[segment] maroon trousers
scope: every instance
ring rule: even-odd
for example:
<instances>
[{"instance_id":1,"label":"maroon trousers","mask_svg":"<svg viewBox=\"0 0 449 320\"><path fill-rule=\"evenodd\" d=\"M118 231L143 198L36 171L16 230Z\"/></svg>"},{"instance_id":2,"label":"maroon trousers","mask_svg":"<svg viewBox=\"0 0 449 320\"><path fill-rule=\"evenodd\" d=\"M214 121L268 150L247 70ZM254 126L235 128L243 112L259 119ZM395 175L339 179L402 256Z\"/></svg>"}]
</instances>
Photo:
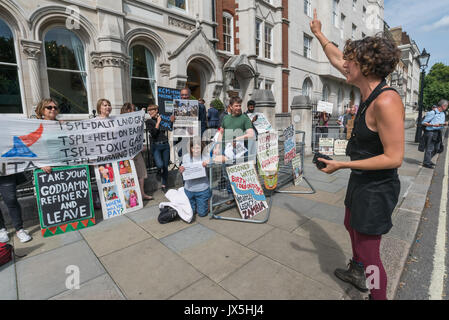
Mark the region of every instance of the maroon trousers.
<instances>
[{"instance_id":1,"label":"maroon trousers","mask_svg":"<svg viewBox=\"0 0 449 320\"><path fill-rule=\"evenodd\" d=\"M370 290L371 298L375 300L386 300L387 276L380 257L380 251L381 235L368 235L360 233L353 229L350 225L350 218L351 214L349 209L346 207L344 224L349 233L351 240L353 255L353 260L359 263L362 263L365 269L366 276L369 281L367 281L367 285Z\"/></svg>"}]
</instances>

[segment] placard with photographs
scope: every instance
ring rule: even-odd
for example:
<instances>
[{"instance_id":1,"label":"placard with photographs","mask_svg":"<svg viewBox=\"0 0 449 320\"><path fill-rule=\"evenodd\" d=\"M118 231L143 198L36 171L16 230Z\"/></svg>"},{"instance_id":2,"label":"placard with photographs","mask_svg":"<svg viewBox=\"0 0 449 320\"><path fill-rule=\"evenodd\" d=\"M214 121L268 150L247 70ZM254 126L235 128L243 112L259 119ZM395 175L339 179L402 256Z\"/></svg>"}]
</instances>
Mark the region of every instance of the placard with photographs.
<instances>
[{"instance_id":1,"label":"placard with photographs","mask_svg":"<svg viewBox=\"0 0 449 320\"><path fill-rule=\"evenodd\" d=\"M95 172L103 213L103 218L107 219L125 214L143 208L143 203L140 191L139 183L133 160L124 160L104 164L95 167Z\"/></svg>"},{"instance_id":2,"label":"placard with photographs","mask_svg":"<svg viewBox=\"0 0 449 320\"><path fill-rule=\"evenodd\" d=\"M332 138L320 138L319 141L319 152L325 155L327 155L332 156L334 152L334 139Z\"/></svg>"},{"instance_id":3,"label":"placard with photographs","mask_svg":"<svg viewBox=\"0 0 449 320\"><path fill-rule=\"evenodd\" d=\"M187 100L175 99L173 102L173 114L175 117L175 121L173 124L173 137L190 137L199 136L199 123L198 119L199 109L199 105L197 100Z\"/></svg>"}]
</instances>

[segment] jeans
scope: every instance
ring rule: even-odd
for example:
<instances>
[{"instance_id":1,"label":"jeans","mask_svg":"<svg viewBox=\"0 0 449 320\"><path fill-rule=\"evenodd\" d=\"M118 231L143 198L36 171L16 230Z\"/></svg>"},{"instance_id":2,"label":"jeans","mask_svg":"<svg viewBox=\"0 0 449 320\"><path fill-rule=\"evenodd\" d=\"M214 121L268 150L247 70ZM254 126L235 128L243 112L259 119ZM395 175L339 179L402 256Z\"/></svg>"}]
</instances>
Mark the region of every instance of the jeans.
<instances>
[{"instance_id":1,"label":"jeans","mask_svg":"<svg viewBox=\"0 0 449 320\"><path fill-rule=\"evenodd\" d=\"M13 225L17 231L23 228L23 224L21 212L21 208L18 202L16 194L16 179L14 175L7 176L0 176L0 193L8 209ZM0 229L5 228L4 218L0 212Z\"/></svg>"},{"instance_id":2,"label":"jeans","mask_svg":"<svg viewBox=\"0 0 449 320\"><path fill-rule=\"evenodd\" d=\"M436 153L437 149L438 145L437 147L438 142L436 141L438 136L438 132L436 131L426 131L425 130L423 139L425 139L425 143L426 147L424 153L424 157L423 164L425 165L429 165L431 164L431 160Z\"/></svg>"},{"instance_id":3,"label":"jeans","mask_svg":"<svg viewBox=\"0 0 449 320\"><path fill-rule=\"evenodd\" d=\"M184 190L184 191L186 195L189 199L194 215L196 211L200 217L202 217L207 216L209 207L208 202L211 196L211 192L209 187L206 190L198 192L191 192L185 189Z\"/></svg>"},{"instance_id":4,"label":"jeans","mask_svg":"<svg viewBox=\"0 0 449 320\"><path fill-rule=\"evenodd\" d=\"M156 165L159 169L162 169L162 185L167 185L168 175L168 168L170 157L170 146L167 142L166 144L153 144L152 147L152 152Z\"/></svg>"}]
</instances>

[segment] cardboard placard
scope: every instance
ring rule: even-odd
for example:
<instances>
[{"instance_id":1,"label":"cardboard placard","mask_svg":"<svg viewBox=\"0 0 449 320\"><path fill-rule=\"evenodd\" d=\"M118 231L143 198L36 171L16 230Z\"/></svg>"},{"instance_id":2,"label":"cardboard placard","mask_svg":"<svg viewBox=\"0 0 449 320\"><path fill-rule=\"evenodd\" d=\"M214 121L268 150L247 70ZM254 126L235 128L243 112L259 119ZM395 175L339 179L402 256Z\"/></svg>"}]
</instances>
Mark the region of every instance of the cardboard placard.
<instances>
[{"instance_id":1,"label":"cardboard placard","mask_svg":"<svg viewBox=\"0 0 449 320\"><path fill-rule=\"evenodd\" d=\"M42 235L48 237L58 234L81 229L95 224L95 219L90 181L89 169L87 165L75 166L53 167L51 173L48 174L40 169L34 170L34 177L38 211Z\"/></svg>"},{"instance_id":2,"label":"cardboard placard","mask_svg":"<svg viewBox=\"0 0 449 320\"><path fill-rule=\"evenodd\" d=\"M346 155L346 149L348 141L347 140L337 139L334 142L334 154L337 155Z\"/></svg>"},{"instance_id":3,"label":"cardboard placard","mask_svg":"<svg viewBox=\"0 0 449 320\"><path fill-rule=\"evenodd\" d=\"M278 170L278 165L279 161L278 146L278 134L274 132L266 132L258 136L257 153L257 158L260 165L261 171L267 173L267 175L271 175Z\"/></svg>"},{"instance_id":4,"label":"cardboard placard","mask_svg":"<svg viewBox=\"0 0 449 320\"><path fill-rule=\"evenodd\" d=\"M265 195L259 181L254 162L250 160L250 162L235 165L226 168L234 195L238 206L239 211L243 219L248 219L253 217L268 208Z\"/></svg>"},{"instance_id":5,"label":"cardboard placard","mask_svg":"<svg viewBox=\"0 0 449 320\"><path fill-rule=\"evenodd\" d=\"M138 210L144 207L140 191L140 187L133 159L109 163L95 167L95 171L96 179L101 201L103 216L104 219L108 219L114 217Z\"/></svg>"},{"instance_id":6,"label":"cardboard placard","mask_svg":"<svg viewBox=\"0 0 449 320\"><path fill-rule=\"evenodd\" d=\"M333 103L328 102L324 101L318 101L317 110L319 112L325 112L329 114L332 114L333 110Z\"/></svg>"},{"instance_id":7,"label":"cardboard placard","mask_svg":"<svg viewBox=\"0 0 449 320\"><path fill-rule=\"evenodd\" d=\"M327 155L332 156L334 151L333 149L334 147L334 139L332 138L320 138L319 141L319 152L325 155Z\"/></svg>"},{"instance_id":8,"label":"cardboard placard","mask_svg":"<svg viewBox=\"0 0 449 320\"><path fill-rule=\"evenodd\" d=\"M175 117L175 121L173 125L174 132L173 133L173 137L190 137L199 136L199 123L198 119L199 113L199 104L197 100L187 100L175 99L173 105L173 114Z\"/></svg>"},{"instance_id":9,"label":"cardboard placard","mask_svg":"<svg viewBox=\"0 0 449 320\"><path fill-rule=\"evenodd\" d=\"M267 119L263 113L251 113L253 114L248 114L248 117L252 120L257 114L257 120L253 122L253 124L258 134L275 131L274 130L270 123Z\"/></svg>"},{"instance_id":10,"label":"cardboard placard","mask_svg":"<svg viewBox=\"0 0 449 320\"><path fill-rule=\"evenodd\" d=\"M303 169L301 165L301 160L300 155L296 155L292 160L292 164L294 181L294 185L297 186L302 182L303 176Z\"/></svg>"},{"instance_id":11,"label":"cardboard placard","mask_svg":"<svg viewBox=\"0 0 449 320\"><path fill-rule=\"evenodd\" d=\"M293 125L292 125L288 127L283 131L284 139L284 164L288 164L296 155L296 147L295 130Z\"/></svg>"}]
</instances>

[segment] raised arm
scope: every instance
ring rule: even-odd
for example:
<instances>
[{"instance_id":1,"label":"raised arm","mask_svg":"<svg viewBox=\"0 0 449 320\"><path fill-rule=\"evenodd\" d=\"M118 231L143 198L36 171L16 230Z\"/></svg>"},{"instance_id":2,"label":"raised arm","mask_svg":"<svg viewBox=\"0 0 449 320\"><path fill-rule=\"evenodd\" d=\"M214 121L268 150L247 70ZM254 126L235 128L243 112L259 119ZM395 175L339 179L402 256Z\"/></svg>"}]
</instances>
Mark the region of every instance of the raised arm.
<instances>
[{"instance_id":1,"label":"raised arm","mask_svg":"<svg viewBox=\"0 0 449 320\"><path fill-rule=\"evenodd\" d=\"M314 8L314 17L310 24L310 28L313 33L320 43L327 57L332 65L344 75L344 71L343 64L344 64L343 53L329 40L325 36L321 31L322 27L321 21L317 17L317 12Z\"/></svg>"}]
</instances>

